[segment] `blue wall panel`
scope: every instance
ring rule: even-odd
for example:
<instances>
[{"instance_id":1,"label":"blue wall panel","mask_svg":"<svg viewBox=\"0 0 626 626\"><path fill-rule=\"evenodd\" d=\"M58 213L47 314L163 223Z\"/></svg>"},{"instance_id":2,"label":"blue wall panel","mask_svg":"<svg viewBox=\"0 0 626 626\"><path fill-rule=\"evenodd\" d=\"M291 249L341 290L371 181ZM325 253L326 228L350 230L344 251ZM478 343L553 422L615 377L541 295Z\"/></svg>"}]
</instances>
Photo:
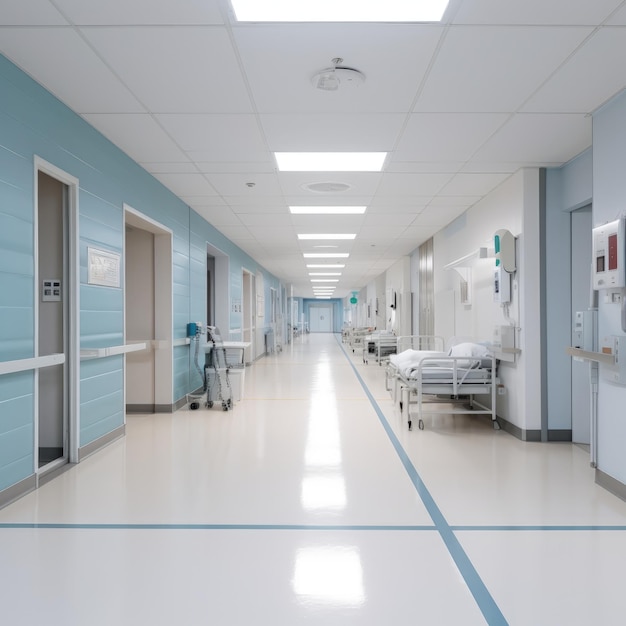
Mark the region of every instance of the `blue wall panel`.
<instances>
[{"instance_id":1,"label":"blue wall panel","mask_svg":"<svg viewBox=\"0 0 626 626\"><path fill-rule=\"evenodd\" d=\"M0 491L33 474L34 465L34 419L34 401L33 397L34 377L33 372L22 372L14 374L0 376Z\"/></svg>"},{"instance_id":2,"label":"blue wall panel","mask_svg":"<svg viewBox=\"0 0 626 626\"><path fill-rule=\"evenodd\" d=\"M117 356L102 359L85 360L81 362L80 403L80 420L81 424L80 445L84 446L124 424L123 386L123 357Z\"/></svg>"},{"instance_id":3,"label":"blue wall panel","mask_svg":"<svg viewBox=\"0 0 626 626\"><path fill-rule=\"evenodd\" d=\"M208 241L230 257L231 297L241 299L241 267L264 274L266 304L271 286L278 288L279 282L242 251L87 123L7 60L0 56L0 292L0 360L32 357L34 353L34 263L33 244L35 155L79 180L78 200L80 307L80 348L106 347L123 343L123 289L87 285L87 246L122 253L124 236L123 207L125 203L171 230L173 235L173 334L175 339L185 338L187 321L206 319L206 245ZM122 357L80 362L80 446L85 445L122 425L124 420ZM7 421L0 421L0 490L32 474L34 417L32 372L16 386L6 386L7 376L0 376L0 400L4 409L17 407L25 422L9 429ZM188 345L174 347L173 401L180 399L197 386L198 379ZM240 325L240 316L230 322Z\"/></svg>"}]
</instances>

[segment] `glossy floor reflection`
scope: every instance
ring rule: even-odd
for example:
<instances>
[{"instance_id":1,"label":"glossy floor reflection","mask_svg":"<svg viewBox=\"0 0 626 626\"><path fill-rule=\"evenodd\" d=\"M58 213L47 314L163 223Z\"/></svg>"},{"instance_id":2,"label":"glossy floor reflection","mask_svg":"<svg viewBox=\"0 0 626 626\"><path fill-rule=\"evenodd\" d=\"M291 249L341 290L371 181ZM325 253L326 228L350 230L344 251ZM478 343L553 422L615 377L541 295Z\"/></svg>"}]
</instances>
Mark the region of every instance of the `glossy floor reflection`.
<instances>
[{"instance_id":1,"label":"glossy floor reflection","mask_svg":"<svg viewBox=\"0 0 626 626\"><path fill-rule=\"evenodd\" d=\"M374 363L365 364L334 335L311 334L246 368L244 398L228 413L217 408L128 417L126 436L0 512L0 596L3 623L14 625L172 625L343 625L604 624L624 624L626 614L620 602L626 549L626 504L595 485L585 450L566 444L529 444L492 429L487 419L444 415L426 422L426 430L409 432L385 389L383 368Z\"/></svg>"}]
</instances>

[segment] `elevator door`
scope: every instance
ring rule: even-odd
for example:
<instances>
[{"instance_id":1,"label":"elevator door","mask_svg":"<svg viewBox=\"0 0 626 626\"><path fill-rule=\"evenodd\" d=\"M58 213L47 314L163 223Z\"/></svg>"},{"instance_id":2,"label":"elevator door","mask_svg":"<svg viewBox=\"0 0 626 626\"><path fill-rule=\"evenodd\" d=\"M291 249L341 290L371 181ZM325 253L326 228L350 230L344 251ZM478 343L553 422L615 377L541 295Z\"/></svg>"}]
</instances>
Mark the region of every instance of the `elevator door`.
<instances>
[{"instance_id":1,"label":"elevator door","mask_svg":"<svg viewBox=\"0 0 626 626\"><path fill-rule=\"evenodd\" d=\"M68 241L68 189L65 184L42 172L38 172L37 220L38 228L38 276L39 280L38 325L38 353L40 357L56 354L68 354L68 315L66 294L69 293L67 277ZM68 393L66 388L69 383L66 362L52 367L41 368L38 374L38 427L37 431L38 467L42 469L56 466L68 461Z\"/></svg>"}]
</instances>

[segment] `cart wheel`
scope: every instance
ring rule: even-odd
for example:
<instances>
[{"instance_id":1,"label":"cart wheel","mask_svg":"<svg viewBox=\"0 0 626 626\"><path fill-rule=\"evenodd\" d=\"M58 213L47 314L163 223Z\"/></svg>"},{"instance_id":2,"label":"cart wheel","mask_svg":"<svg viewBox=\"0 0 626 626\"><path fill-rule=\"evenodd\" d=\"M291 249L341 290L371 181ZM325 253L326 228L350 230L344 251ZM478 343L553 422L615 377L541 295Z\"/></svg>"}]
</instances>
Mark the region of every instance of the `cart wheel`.
<instances>
[{"instance_id":1,"label":"cart wheel","mask_svg":"<svg viewBox=\"0 0 626 626\"><path fill-rule=\"evenodd\" d=\"M418 426L420 430L424 430L424 423L422 419L419 419Z\"/></svg>"},{"instance_id":2,"label":"cart wheel","mask_svg":"<svg viewBox=\"0 0 626 626\"><path fill-rule=\"evenodd\" d=\"M190 405L190 409L193 410L197 410L199 407L199 403L197 402L192 402Z\"/></svg>"},{"instance_id":3,"label":"cart wheel","mask_svg":"<svg viewBox=\"0 0 626 626\"><path fill-rule=\"evenodd\" d=\"M412 429L412 421L410 420L408 420L408 428L410 432Z\"/></svg>"},{"instance_id":4,"label":"cart wheel","mask_svg":"<svg viewBox=\"0 0 626 626\"><path fill-rule=\"evenodd\" d=\"M232 398L229 398L227 402L229 409L231 409L233 405L232 400Z\"/></svg>"},{"instance_id":5,"label":"cart wheel","mask_svg":"<svg viewBox=\"0 0 626 626\"><path fill-rule=\"evenodd\" d=\"M212 401L208 401L207 400L206 405L208 408L212 408L214 404L214 402Z\"/></svg>"},{"instance_id":6,"label":"cart wheel","mask_svg":"<svg viewBox=\"0 0 626 626\"><path fill-rule=\"evenodd\" d=\"M228 403L223 401L222 406L223 411L227 411L229 410Z\"/></svg>"}]
</instances>

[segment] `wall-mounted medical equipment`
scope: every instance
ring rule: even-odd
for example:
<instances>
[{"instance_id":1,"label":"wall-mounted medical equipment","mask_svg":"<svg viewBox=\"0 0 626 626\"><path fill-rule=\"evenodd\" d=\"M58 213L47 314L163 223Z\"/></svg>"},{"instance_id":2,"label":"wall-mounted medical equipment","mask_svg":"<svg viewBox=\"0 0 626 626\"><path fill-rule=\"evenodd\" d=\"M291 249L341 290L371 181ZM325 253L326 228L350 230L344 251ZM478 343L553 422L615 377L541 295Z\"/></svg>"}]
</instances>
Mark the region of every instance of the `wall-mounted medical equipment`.
<instances>
[{"instance_id":1,"label":"wall-mounted medical equipment","mask_svg":"<svg viewBox=\"0 0 626 626\"><path fill-rule=\"evenodd\" d=\"M521 352L516 346L516 327L509 325L496 325L494 329L492 347L493 352L499 360L509 362L515 362L515 355Z\"/></svg>"},{"instance_id":2,"label":"wall-mounted medical equipment","mask_svg":"<svg viewBox=\"0 0 626 626\"><path fill-rule=\"evenodd\" d=\"M614 363L607 365L600 364L600 370L602 378L611 382L622 385L626 385L626 336L609 336L602 339L601 353L605 355L613 355Z\"/></svg>"},{"instance_id":3,"label":"wall-mounted medical equipment","mask_svg":"<svg viewBox=\"0 0 626 626\"><path fill-rule=\"evenodd\" d=\"M506 272L511 273L516 272L516 240L514 235L509 231L505 229L499 229L494 235L494 247L496 263L496 267L502 267Z\"/></svg>"},{"instance_id":4,"label":"wall-mounted medical equipment","mask_svg":"<svg viewBox=\"0 0 626 626\"><path fill-rule=\"evenodd\" d=\"M494 279L493 283L494 293L494 302L501 304L506 304L510 302L511 298L511 275L507 272L506 272L502 266L497 266L494 271Z\"/></svg>"},{"instance_id":5,"label":"wall-mounted medical equipment","mask_svg":"<svg viewBox=\"0 0 626 626\"><path fill-rule=\"evenodd\" d=\"M575 312L573 334L572 338L574 347L580 349L587 351L597 351L597 310L589 309L591 310L579 311Z\"/></svg>"},{"instance_id":6,"label":"wall-mounted medical equipment","mask_svg":"<svg viewBox=\"0 0 626 626\"><path fill-rule=\"evenodd\" d=\"M593 284L594 289L614 289L626 287L625 258L625 232L626 218L620 218L612 222L594 228L592 236Z\"/></svg>"}]
</instances>

